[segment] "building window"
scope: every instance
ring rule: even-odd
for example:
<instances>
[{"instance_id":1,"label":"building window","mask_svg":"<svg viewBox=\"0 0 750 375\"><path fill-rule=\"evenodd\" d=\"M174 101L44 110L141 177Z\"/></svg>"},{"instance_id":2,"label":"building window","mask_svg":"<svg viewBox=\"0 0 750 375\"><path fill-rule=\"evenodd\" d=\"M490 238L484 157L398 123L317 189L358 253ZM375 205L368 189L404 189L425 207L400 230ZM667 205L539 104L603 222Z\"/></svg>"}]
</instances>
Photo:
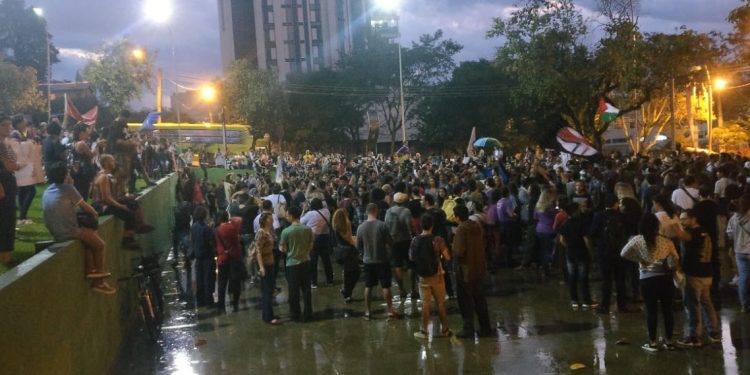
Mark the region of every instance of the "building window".
<instances>
[{"instance_id":1,"label":"building window","mask_svg":"<svg viewBox=\"0 0 750 375\"><path fill-rule=\"evenodd\" d=\"M270 29L268 32L268 37L270 42L275 42L275 31L274 29Z\"/></svg>"},{"instance_id":2,"label":"building window","mask_svg":"<svg viewBox=\"0 0 750 375\"><path fill-rule=\"evenodd\" d=\"M273 47L271 49L270 47L270 52L269 54L271 58L271 60L276 60L277 58L276 53L276 49L277 48Z\"/></svg>"}]
</instances>

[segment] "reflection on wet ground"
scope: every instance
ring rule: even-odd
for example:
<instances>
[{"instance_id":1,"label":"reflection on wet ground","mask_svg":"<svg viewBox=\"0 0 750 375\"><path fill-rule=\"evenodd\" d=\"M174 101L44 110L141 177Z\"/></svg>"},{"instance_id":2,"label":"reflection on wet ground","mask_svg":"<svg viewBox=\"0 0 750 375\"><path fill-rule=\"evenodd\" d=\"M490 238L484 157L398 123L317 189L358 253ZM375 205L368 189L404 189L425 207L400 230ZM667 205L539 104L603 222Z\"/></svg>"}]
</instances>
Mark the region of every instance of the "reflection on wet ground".
<instances>
[{"instance_id":1,"label":"reflection on wet ground","mask_svg":"<svg viewBox=\"0 0 750 375\"><path fill-rule=\"evenodd\" d=\"M739 314L733 294L726 297L729 302L721 312L723 342L698 349L646 354L640 347L646 339L645 314L641 312L601 315L589 310L574 311L570 308L566 288L556 279L543 281L534 274L503 269L493 276L488 288L490 315L496 322L499 334L497 338L469 340L433 337L428 342L413 339L413 332L419 329L418 301L397 301L405 318L390 322L385 319L385 304L382 299L375 301L374 321L362 320L364 306L362 284L357 285L354 302L345 305L339 293L341 277L338 273L336 286L313 290L314 320L308 323L289 323L276 327L261 323L259 306L259 288L250 285L244 292L240 312L220 315L208 309L195 309L190 301L191 281L184 272L169 269L163 272L169 310L159 343L150 344L144 334L134 334L124 348L115 372L119 374L379 374L482 374L497 373L520 374L562 373L601 374L723 374L750 373L750 314ZM462 326L456 300L447 301L451 328L456 332ZM275 313L284 319L289 315L283 292L277 298ZM676 313L675 338L681 337L685 315L680 311ZM595 281L591 289L597 292L599 285ZM581 366L581 370L571 370L572 366ZM282 276L280 286L286 286Z\"/></svg>"}]
</instances>

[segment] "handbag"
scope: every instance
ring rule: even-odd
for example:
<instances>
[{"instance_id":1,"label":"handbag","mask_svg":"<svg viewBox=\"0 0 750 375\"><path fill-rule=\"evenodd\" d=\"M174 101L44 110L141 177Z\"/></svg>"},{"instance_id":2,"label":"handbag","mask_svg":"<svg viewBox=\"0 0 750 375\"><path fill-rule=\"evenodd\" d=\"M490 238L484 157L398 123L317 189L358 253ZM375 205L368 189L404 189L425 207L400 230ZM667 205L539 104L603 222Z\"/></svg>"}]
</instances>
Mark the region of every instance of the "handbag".
<instances>
[{"instance_id":1,"label":"handbag","mask_svg":"<svg viewBox=\"0 0 750 375\"><path fill-rule=\"evenodd\" d=\"M94 230L98 230L98 219L86 212L77 212L76 217L79 227L86 228Z\"/></svg>"}]
</instances>

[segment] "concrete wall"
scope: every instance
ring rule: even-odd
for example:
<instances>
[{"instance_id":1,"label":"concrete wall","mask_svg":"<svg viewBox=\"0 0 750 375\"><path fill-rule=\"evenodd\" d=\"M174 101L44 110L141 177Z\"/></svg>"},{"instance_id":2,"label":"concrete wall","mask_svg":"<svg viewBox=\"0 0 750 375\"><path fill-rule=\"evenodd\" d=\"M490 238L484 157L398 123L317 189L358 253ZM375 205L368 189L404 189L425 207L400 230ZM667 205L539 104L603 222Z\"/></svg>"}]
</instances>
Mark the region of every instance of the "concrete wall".
<instances>
[{"instance_id":1,"label":"concrete wall","mask_svg":"<svg viewBox=\"0 0 750 375\"><path fill-rule=\"evenodd\" d=\"M122 250L119 245L122 234L122 222L111 217L100 218L99 233L107 241L106 264L112 275L108 282L119 290L113 297L92 291L84 277L83 252L79 241L58 244L34 256L14 269L0 276L0 374L104 374L109 372L120 351L120 346L128 330L137 318L137 299L135 282L118 283L117 279L131 274L141 252ZM157 228L151 234L139 236L145 255L160 251L164 257L170 248L176 178L175 174L161 180L158 185L145 191L139 199L146 215L146 220Z\"/></svg>"}]
</instances>

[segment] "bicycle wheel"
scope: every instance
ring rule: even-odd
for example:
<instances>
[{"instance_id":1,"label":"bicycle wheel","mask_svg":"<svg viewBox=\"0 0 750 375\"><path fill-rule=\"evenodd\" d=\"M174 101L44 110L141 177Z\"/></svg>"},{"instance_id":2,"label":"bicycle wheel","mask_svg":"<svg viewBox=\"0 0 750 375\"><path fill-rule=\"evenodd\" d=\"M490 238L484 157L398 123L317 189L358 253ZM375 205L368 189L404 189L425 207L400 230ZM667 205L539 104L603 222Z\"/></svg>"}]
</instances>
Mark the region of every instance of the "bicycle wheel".
<instances>
[{"instance_id":1,"label":"bicycle wheel","mask_svg":"<svg viewBox=\"0 0 750 375\"><path fill-rule=\"evenodd\" d=\"M150 338L155 342L158 340L159 331L157 323L155 318L153 306L151 302L151 298L149 294L148 290L144 290L141 299L141 309L143 313L144 321L144 325L147 332Z\"/></svg>"},{"instance_id":2,"label":"bicycle wheel","mask_svg":"<svg viewBox=\"0 0 750 375\"><path fill-rule=\"evenodd\" d=\"M147 284L150 291L151 301L153 307L155 319L159 326L163 323L164 315L164 304L163 293L160 286L160 276L158 276L158 270L153 271L155 272L149 275Z\"/></svg>"}]
</instances>

